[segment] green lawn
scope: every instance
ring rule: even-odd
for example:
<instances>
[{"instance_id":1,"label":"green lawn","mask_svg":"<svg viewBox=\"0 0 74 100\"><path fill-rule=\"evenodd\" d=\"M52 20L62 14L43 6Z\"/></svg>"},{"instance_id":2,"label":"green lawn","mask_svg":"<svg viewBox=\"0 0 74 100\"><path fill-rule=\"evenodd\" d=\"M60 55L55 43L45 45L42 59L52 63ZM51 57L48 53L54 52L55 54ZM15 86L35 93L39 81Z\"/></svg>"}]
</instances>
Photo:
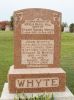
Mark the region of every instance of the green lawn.
<instances>
[{"instance_id":1,"label":"green lawn","mask_svg":"<svg viewBox=\"0 0 74 100\"><path fill-rule=\"evenodd\" d=\"M74 33L62 33L62 37L61 50L61 63L60 67L62 67L67 73L67 84L71 91L74 93ZM0 94L1 92L5 82L7 81L7 76L9 67L13 64L13 32L8 32L0 31Z\"/></svg>"},{"instance_id":2,"label":"green lawn","mask_svg":"<svg viewBox=\"0 0 74 100\"><path fill-rule=\"evenodd\" d=\"M7 80L7 76L8 70L11 64L12 66L13 62L13 33L11 32L4 32L0 31L0 94L1 92L4 84Z\"/></svg>"}]
</instances>

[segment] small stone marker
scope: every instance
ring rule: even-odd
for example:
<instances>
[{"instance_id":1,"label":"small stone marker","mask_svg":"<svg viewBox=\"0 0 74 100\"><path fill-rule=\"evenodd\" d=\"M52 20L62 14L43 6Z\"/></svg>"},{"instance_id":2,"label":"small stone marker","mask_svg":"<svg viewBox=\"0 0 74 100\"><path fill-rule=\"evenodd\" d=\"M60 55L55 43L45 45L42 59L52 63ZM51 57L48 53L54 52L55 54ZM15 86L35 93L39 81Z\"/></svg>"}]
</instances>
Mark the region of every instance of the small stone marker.
<instances>
[{"instance_id":1,"label":"small stone marker","mask_svg":"<svg viewBox=\"0 0 74 100\"><path fill-rule=\"evenodd\" d=\"M23 92L54 92L65 91L66 79L66 74L60 67L59 69L60 63L60 41L61 21L61 13L55 11L44 9L28 9L24 10L16 11L14 14L14 52L14 66L11 67L8 74L9 91L10 93Z\"/></svg>"},{"instance_id":2,"label":"small stone marker","mask_svg":"<svg viewBox=\"0 0 74 100\"><path fill-rule=\"evenodd\" d=\"M70 28L67 26L68 27L64 27L64 32L70 32Z\"/></svg>"},{"instance_id":3,"label":"small stone marker","mask_svg":"<svg viewBox=\"0 0 74 100\"><path fill-rule=\"evenodd\" d=\"M7 25L6 24L5 31L10 31L10 27L11 26Z\"/></svg>"}]
</instances>

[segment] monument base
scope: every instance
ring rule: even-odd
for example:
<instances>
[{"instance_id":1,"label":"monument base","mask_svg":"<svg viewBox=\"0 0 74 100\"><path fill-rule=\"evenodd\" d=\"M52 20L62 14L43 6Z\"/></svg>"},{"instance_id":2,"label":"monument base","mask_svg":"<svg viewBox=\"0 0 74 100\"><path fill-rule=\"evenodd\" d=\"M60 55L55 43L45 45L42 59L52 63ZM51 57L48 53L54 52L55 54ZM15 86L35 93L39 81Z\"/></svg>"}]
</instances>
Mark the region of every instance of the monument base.
<instances>
[{"instance_id":1,"label":"monument base","mask_svg":"<svg viewBox=\"0 0 74 100\"><path fill-rule=\"evenodd\" d=\"M53 92L54 100L74 100L74 96L73 95L67 87L66 88L65 92ZM9 93L8 87L8 83L5 83L2 93L0 100L14 100L14 98L15 94L13 93ZM44 93L25 93L25 95L28 95L26 96L31 97L33 94L33 96L37 96L39 94L40 95ZM48 92L46 93L50 95L51 98L52 92Z\"/></svg>"},{"instance_id":2,"label":"monument base","mask_svg":"<svg viewBox=\"0 0 74 100\"><path fill-rule=\"evenodd\" d=\"M25 93L32 93L47 92L54 92L52 91L57 92L61 92L65 91L66 79L66 72L61 68L35 68L19 69L14 69L14 66L11 66L8 74L8 79L9 89L10 93L16 93L16 92L20 93L24 92Z\"/></svg>"}]
</instances>

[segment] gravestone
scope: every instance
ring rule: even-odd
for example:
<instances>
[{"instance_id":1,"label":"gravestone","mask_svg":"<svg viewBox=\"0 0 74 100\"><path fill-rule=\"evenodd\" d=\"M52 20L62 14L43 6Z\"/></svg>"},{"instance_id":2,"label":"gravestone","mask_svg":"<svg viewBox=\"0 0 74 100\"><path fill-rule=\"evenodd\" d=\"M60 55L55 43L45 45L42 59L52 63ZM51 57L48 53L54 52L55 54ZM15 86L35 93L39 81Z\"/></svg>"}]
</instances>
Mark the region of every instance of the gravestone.
<instances>
[{"instance_id":1,"label":"gravestone","mask_svg":"<svg viewBox=\"0 0 74 100\"><path fill-rule=\"evenodd\" d=\"M5 31L10 31L10 27L11 26L7 25L6 24Z\"/></svg>"},{"instance_id":2,"label":"gravestone","mask_svg":"<svg viewBox=\"0 0 74 100\"><path fill-rule=\"evenodd\" d=\"M61 37L60 35L61 31L61 13L59 12L47 9L36 9L32 8L34 9L28 9L17 11L14 14L14 65L10 67L8 74L8 83L5 83L2 94L1 99L2 100L13 100L16 93L22 93L24 92L28 97L32 97L32 92L35 96L39 94L39 95L45 92L49 93L47 94L52 94L53 92L54 98L56 100L74 100L74 96L73 95L66 86L66 72L61 68L60 67L60 51L61 45L60 47ZM51 95L50 96L51 98Z\"/></svg>"},{"instance_id":3,"label":"gravestone","mask_svg":"<svg viewBox=\"0 0 74 100\"><path fill-rule=\"evenodd\" d=\"M68 27L64 27L64 32L70 32L70 28L67 26Z\"/></svg>"},{"instance_id":4,"label":"gravestone","mask_svg":"<svg viewBox=\"0 0 74 100\"><path fill-rule=\"evenodd\" d=\"M61 38L60 40L61 24L61 13L55 11L43 9L26 9L28 10L24 10L16 11L14 14L14 66L11 67L9 71L8 76L9 89L10 93L16 93L16 91L20 93L21 92L41 92L64 91L65 91L66 79L66 73L59 67L60 65L60 44Z\"/></svg>"},{"instance_id":5,"label":"gravestone","mask_svg":"<svg viewBox=\"0 0 74 100\"><path fill-rule=\"evenodd\" d=\"M14 67L17 68L38 68L38 67L40 68L45 67L46 69L46 67L50 68L55 67L59 67L60 63L60 36L61 26L60 28L61 22L61 13L55 11L39 9L27 9L29 10L24 10L15 12L14 15L14 26L15 30L14 39L15 42L14 47Z\"/></svg>"}]
</instances>

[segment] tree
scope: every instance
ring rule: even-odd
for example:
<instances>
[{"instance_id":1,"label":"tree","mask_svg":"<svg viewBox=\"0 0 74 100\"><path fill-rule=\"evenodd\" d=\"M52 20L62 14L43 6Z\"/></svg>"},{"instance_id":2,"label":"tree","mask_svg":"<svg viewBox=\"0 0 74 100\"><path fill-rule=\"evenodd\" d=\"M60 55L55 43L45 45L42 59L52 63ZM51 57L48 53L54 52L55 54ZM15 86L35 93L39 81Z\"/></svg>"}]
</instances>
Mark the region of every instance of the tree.
<instances>
[{"instance_id":1,"label":"tree","mask_svg":"<svg viewBox=\"0 0 74 100\"><path fill-rule=\"evenodd\" d=\"M71 24L70 25L70 32L74 32L74 23L73 23Z\"/></svg>"},{"instance_id":2,"label":"tree","mask_svg":"<svg viewBox=\"0 0 74 100\"><path fill-rule=\"evenodd\" d=\"M11 18L10 25L12 31L13 29L13 16L11 16Z\"/></svg>"}]
</instances>

